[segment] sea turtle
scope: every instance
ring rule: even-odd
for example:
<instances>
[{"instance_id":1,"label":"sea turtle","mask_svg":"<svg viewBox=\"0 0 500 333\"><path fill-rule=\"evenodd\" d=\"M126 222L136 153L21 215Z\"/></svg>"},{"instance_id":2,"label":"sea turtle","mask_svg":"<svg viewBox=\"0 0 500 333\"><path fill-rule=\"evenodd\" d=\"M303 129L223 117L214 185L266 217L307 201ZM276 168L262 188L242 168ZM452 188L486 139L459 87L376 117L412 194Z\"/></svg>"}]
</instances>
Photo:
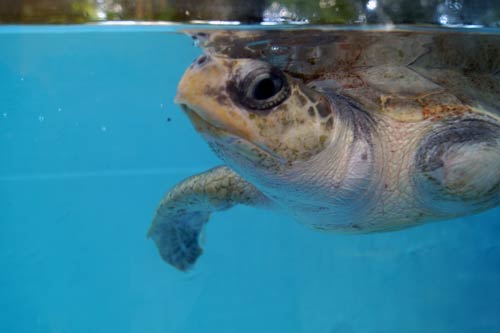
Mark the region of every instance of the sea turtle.
<instances>
[{"instance_id":1,"label":"sea turtle","mask_svg":"<svg viewBox=\"0 0 500 333\"><path fill-rule=\"evenodd\" d=\"M280 209L291 214L299 221L315 229L331 232L364 233L396 230L421 224L475 213L497 206L500 200L500 37L494 36L439 32L380 31L376 32L351 31L286 30L282 31L213 31L193 33L205 51L187 70L179 84L176 99L195 127L225 164L184 180L172 189L160 203L148 234L155 242L163 259L180 270L190 269L202 252L198 239L212 212L225 210L237 204Z\"/></svg>"}]
</instances>

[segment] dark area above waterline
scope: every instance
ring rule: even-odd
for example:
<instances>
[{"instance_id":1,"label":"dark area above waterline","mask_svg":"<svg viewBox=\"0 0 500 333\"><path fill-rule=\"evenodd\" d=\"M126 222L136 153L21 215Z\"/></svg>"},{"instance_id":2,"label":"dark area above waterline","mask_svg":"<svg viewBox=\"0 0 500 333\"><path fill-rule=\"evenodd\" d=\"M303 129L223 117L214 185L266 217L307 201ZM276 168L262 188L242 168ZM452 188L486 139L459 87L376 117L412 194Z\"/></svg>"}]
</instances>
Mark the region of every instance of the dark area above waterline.
<instances>
[{"instance_id":1,"label":"dark area above waterline","mask_svg":"<svg viewBox=\"0 0 500 333\"><path fill-rule=\"evenodd\" d=\"M318 24L383 24L387 23L402 24L472 25L479 25L489 27L500 27L500 2L485 0L317 0L313 1L301 0L255 0L250 2L242 0L213 0L209 1L191 0L2 0L0 4L0 24L73 24L106 21L124 21L122 20L187 22L198 21L238 21L244 23L279 22L296 22Z\"/></svg>"}]
</instances>

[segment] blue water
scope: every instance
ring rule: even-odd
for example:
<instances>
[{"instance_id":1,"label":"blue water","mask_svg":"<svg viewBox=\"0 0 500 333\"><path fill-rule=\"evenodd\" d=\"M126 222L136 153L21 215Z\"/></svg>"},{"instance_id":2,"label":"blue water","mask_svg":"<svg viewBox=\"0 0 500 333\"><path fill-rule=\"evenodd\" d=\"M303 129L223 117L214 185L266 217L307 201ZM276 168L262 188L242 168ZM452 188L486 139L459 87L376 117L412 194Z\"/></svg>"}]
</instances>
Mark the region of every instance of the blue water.
<instances>
[{"instance_id":1,"label":"blue water","mask_svg":"<svg viewBox=\"0 0 500 333\"><path fill-rule=\"evenodd\" d=\"M188 37L156 30L108 30L28 31L11 27L0 29L0 332L16 333L145 332L338 333L500 332L500 208L474 216L392 233L360 236L333 235L314 232L283 215L242 206L213 216L207 230L205 252L194 270L186 274L176 271L161 260L152 241L148 241L145 235L158 202L168 189L188 175L221 164L173 102L177 82L188 65L199 53Z\"/></svg>"}]
</instances>

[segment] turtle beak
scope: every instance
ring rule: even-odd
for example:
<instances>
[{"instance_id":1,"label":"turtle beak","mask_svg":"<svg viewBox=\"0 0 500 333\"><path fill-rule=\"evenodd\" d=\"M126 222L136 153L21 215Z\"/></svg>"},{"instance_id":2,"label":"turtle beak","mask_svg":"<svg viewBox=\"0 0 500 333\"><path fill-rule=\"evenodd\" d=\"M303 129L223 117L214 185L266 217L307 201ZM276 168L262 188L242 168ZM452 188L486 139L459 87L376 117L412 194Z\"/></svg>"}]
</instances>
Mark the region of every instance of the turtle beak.
<instances>
[{"instance_id":1,"label":"turtle beak","mask_svg":"<svg viewBox=\"0 0 500 333\"><path fill-rule=\"evenodd\" d=\"M174 98L174 102L175 104L179 104L181 107L182 109L184 104L185 106L185 100L182 95L178 92L177 92L175 97Z\"/></svg>"},{"instance_id":2,"label":"turtle beak","mask_svg":"<svg viewBox=\"0 0 500 333\"><path fill-rule=\"evenodd\" d=\"M230 69L232 64L228 63L230 60L202 55L187 69L178 86L177 94L174 101L181 106L184 110L188 109L214 127L228 132L235 136L251 141L251 127L245 114L241 112L238 107L234 105L227 93L226 84L230 79L231 74ZM193 121L193 116L189 118Z\"/></svg>"},{"instance_id":3,"label":"turtle beak","mask_svg":"<svg viewBox=\"0 0 500 333\"><path fill-rule=\"evenodd\" d=\"M206 139L210 139L214 138L221 139L228 136L226 135L229 134L225 131L212 125L201 117L194 111L184 104L180 104L181 107L190 120L193 126L195 127L196 131L203 135Z\"/></svg>"}]
</instances>

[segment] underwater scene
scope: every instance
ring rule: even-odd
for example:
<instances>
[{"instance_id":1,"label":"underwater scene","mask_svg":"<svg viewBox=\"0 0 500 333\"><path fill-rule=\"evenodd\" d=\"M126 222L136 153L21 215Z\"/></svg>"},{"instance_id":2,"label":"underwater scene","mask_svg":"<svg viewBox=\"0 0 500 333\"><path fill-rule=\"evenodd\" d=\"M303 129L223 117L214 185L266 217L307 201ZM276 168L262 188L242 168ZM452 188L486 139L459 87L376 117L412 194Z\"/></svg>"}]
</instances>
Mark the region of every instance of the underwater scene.
<instances>
[{"instance_id":1,"label":"underwater scene","mask_svg":"<svg viewBox=\"0 0 500 333\"><path fill-rule=\"evenodd\" d=\"M500 35L493 29L478 32L401 28L396 31L315 28L227 30L227 27L195 28L193 26L0 26L0 332L50 333L109 332L147 333L241 332L277 333L500 333L500 211L498 129L488 124L500 121ZM328 151L324 143L337 141L335 150L341 150L353 143L345 138L336 141L329 130L341 123L365 121L345 116L345 110L372 110L367 112L370 125L353 127L353 140L373 132L373 142L393 142L384 138L399 138L385 158L399 163L398 148L423 157L400 161L418 191L387 197L387 211L380 212L374 198L384 197L399 181L380 183L381 191L348 193L334 202L318 203L318 199L341 191L336 187L318 187L308 181L293 183L306 172L321 180L332 176L322 172L327 166L321 161L292 175L283 173L264 173L276 167L275 160L283 158L286 166L300 165ZM192 236L176 228L165 241L160 200L184 179L218 166L229 165L249 182L252 190L264 192L279 208L245 198L227 200L209 208L210 221ZM247 134L259 151L227 134L232 124L243 137L244 127L237 127L276 114L268 110L286 105L293 117L256 124L260 135ZM249 84L254 96L242 92L246 77L224 96L219 84L233 83L221 70L198 76L196 73L217 63L232 73L254 76ZM450 123L450 135L415 139L423 122ZM467 137L474 143L465 162L442 152ZM313 133L304 128L299 134L311 139L306 147L296 136L273 137L314 120ZM207 188L182 203L179 213L189 215L201 195L215 205ZM441 196L436 182L442 178L454 179L460 191ZM353 174L354 181L370 179L377 183L381 166ZM436 165L436 153L442 165L450 166L451 178L447 178L428 165ZM295 115L297 104L287 104L295 97L309 99L305 108ZM207 124L210 102L217 101L214 124ZM359 162L379 156L368 149L374 145L367 139L367 155L360 155ZM424 142L431 154L420 153L418 144L407 146L408 142ZM239 107L221 119L220 111L233 104ZM186 249L199 244L204 252L186 254ZM244 155L224 150L229 147L243 147ZM248 113L248 120L237 111L249 108L257 111ZM356 67L356 75L336 70ZM174 253L162 253L162 246L174 248ZM252 59L249 66L233 59ZM242 158L256 164L237 164Z\"/></svg>"}]
</instances>

